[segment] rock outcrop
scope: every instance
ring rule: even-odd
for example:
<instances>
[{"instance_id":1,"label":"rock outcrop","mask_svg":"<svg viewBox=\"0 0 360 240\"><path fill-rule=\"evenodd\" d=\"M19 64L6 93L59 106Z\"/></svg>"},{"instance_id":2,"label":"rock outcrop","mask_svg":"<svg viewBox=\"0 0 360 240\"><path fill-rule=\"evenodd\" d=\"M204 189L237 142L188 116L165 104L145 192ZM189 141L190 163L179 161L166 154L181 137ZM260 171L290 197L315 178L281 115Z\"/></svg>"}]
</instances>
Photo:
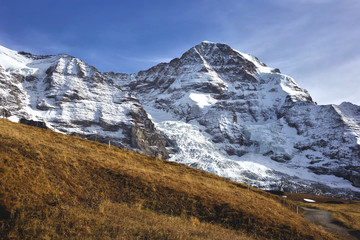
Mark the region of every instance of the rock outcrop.
<instances>
[{"instance_id":1,"label":"rock outcrop","mask_svg":"<svg viewBox=\"0 0 360 240\"><path fill-rule=\"evenodd\" d=\"M25 124L27 125L36 127L44 129L48 129L48 127L47 127L45 122L30 120L26 120L28 119L21 118L19 122L20 123Z\"/></svg>"},{"instance_id":2,"label":"rock outcrop","mask_svg":"<svg viewBox=\"0 0 360 240\"><path fill-rule=\"evenodd\" d=\"M106 78L95 68L76 58L67 55L45 56L38 56L22 52L18 53L9 49L1 48L0 69L0 112L4 117L17 116L24 123L36 125L40 122L47 125L50 129L64 133L78 136L105 143L111 142L115 146L132 148L153 156L167 158L166 141L163 135L159 134L136 97L128 92L124 92L119 85Z\"/></svg>"},{"instance_id":3,"label":"rock outcrop","mask_svg":"<svg viewBox=\"0 0 360 240\"><path fill-rule=\"evenodd\" d=\"M358 187L360 156L359 107L348 103L322 106L316 104L306 90L298 86L291 77L281 74L280 70L269 68L255 57L237 51L224 44L204 42L189 50L180 57L166 63L162 63L132 76L112 75L111 79L120 84L124 90L132 91L139 99L146 111L151 114L157 127L173 143L176 153L172 155L171 160L177 161L239 181L245 181L266 189L277 188L281 185L290 191L300 190L320 194L339 194L343 196L359 196L359 190L351 185Z\"/></svg>"}]
</instances>

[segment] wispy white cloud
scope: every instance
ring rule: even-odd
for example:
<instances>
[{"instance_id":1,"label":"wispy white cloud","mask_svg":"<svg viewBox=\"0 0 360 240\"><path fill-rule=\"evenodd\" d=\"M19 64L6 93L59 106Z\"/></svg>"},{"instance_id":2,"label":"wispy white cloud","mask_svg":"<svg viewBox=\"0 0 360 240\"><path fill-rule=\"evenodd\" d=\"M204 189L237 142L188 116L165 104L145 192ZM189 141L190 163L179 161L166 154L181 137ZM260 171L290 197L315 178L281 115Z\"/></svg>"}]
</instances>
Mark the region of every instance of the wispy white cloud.
<instances>
[{"instance_id":1,"label":"wispy white cloud","mask_svg":"<svg viewBox=\"0 0 360 240\"><path fill-rule=\"evenodd\" d=\"M360 57L353 59L348 59L335 65L332 65L327 68L317 69L316 71L312 71L303 75L306 80L303 81L303 85L313 96L315 101L321 104L328 104L332 103L339 104L345 101L349 101L354 103L360 106Z\"/></svg>"},{"instance_id":2,"label":"wispy white cloud","mask_svg":"<svg viewBox=\"0 0 360 240\"><path fill-rule=\"evenodd\" d=\"M334 2L338 1L336 0L295 0L297 1L291 0L272 0L276 3L281 4L293 4L291 5L298 4L322 4Z\"/></svg>"},{"instance_id":3,"label":"wispy white cloud","mask_svg":"<svg viewBox=\"0 0 360 240\"><path fill-rule=\"evenodd\" d=\"M278 20L271 23L264 22L259 28L259 23L246 22L253 30L249 32L237 31L236 27L223 23L229 37L231 46L241 51L255 55L271 67L278 67L285 73L295 78L298 83L309 90L315 100L321 103L339 103L343 101L351 101L360 105L360 100L358 96L360 83L360 50L356 43L360 37L360 30L356 24L360 19L358 12L360 8L359 1L345 0L335 6L330 4L325 9L321 4L329 3L333 0L322 0L316 1L304 0L298 1L282 0L273 0L279 4L284 2L283 14ZM294 5L301 4L318 4L312 8L304 7L300 9L289 8L290 2Z\"/></svg>"}]
</instances>

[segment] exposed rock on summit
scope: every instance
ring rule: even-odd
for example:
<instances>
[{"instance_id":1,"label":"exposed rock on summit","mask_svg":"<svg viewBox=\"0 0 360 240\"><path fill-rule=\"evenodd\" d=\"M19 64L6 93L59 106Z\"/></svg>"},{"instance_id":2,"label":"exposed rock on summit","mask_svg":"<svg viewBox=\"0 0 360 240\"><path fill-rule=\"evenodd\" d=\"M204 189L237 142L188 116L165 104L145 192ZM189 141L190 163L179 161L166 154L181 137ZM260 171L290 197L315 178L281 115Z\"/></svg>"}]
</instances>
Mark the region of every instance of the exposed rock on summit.
<instances>
[{"instance_id":1,"label":"exposed rock on summit","mask_svg":"<svg viewBox=\"0 0 360 240\"><path fill-rule=\"evenodd\" d=\"M164 137L157 132L152 122L148 119L144 110L136 97L127 92L122 91L120 86L112 81L107 79L95 68L76 58L67 55L45 56L38 56L27 53L18 53L9 49L1 48L0 69L0 95L1 99L0 110L6 117L15 116L30 122L44 122L50 129L106 143L110 141L112 145L138 149L146 154L167 158L166 142Z\"/></svg>"},{"instance_id":2,"label":"exposed rock on summit","mask_svg":"<svg viewBox=\"0 0 360 240\"><path fill-rule=\"evenodd\" d=\"M147 70L131 76L112 76L124 89L135 93L146 110L152 117L159 130L176 145L177 152L171 156L171 160L177 161L239 181L245 181L263 188L277 188L280 181L290 191L302 190L308 192L333 195L352 196L359 196L359 190L350 185L358 186L360 157L360 135L358 106L348 104L320 106L315 103L307 91L299 86L292 78L281 73L279 69L270 68L253 56L239 52L224 44L206 42L202 42L189 50L180 57L166 63L162 63Z\"/></svg>"}]
</instances>

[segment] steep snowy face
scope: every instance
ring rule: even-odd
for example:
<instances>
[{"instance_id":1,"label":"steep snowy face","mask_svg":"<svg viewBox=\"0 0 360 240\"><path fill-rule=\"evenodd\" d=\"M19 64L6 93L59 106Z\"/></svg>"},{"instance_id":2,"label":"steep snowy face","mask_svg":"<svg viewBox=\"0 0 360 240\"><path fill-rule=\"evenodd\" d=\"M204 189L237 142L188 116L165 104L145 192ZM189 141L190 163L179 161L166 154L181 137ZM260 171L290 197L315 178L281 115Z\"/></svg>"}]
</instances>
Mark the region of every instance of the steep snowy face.
<instances>
[{"instance_id":1,"label":"steep snowy face","mask_svg":"<svg viewBox=\"0 0 360 240\"><path fill-rule=\"evenodd\" d=\"M319 106L314 103L306 90L299 87L291 77L281 74L279 70L268 67L253 56L236 51L225 44L203 42L189 50L180 57L131 76L117 75L111 77L124 88L135 93L158 128L172 144L168 147L173 153L170 160L181 162L238 181L247 182L265 189L283 187L290 191L302 191L340 196L359 197L359 189L351 185L359 186L359 122L357 116L356 107L347 104L338 106Z\"/></svg>"},{"instance_id":2,"label":"steep snowy face","mask_svg":"<svg viewBox=\"0 0 360 240\"><path fill-rule=\"evenodd\" d=\"M343 103L339 106L335 105L330 105L320 106L303 103L298 103L289 108L284 108L283 115L289 125L295 128L298 135L302 136L304 140L296 142L294 146L298 151L304 155L306 159L310 160L308 168L318 174L332 174L342 177L351 181L355 186L360 187L360 178L360 129L359 125L360 107L349 103Z\"/></svg>"},{"instance_id":3,"label":"steep snowy face","mask_svg":"<svg viewBox=\"0 0 360 240\"><path fill-rule=\"evenodd\" d=\"M168 157L165 147L166 141L163 136L157 134L153 124L142 107L137 98L129 93L121 90L120 86L107 79L95 68L76 58L67 55L45 56L37 56L22 52L18 53L1 47L0 56L0 81L1 101L0 110L4 115L35 120L45 122L49 128L68 134L73 134L90 139L115 145L137 148L146 153L160 157Z\"/></svg>"},{"instance_id":4,"label":"steep snowy face","mask_svg":"<svg viewBox=\"0 0 360 240\"><path fill-rule=\"evenodd\" d=\"M37 56L0 47L0 112L2 116L24 118L45 122L50 128L65 133L74 134L97 141L138 149L145 153L179 162L229 178L267 189L282 188L288 191L298 191L360 199L360 107L349 103L320 106L313 102L307 91L298 86L292 78L280 73L279 69L270 68L253 56L239 52L224 44L202 42L168 63L162 63L136 74L104 73L76 58L67 55Z\"/></svg>"},{"instance_id":5,"label":"steep snowy face","mask_svg":"<svg viewBox=\"0 0 360 240\"><path fill-rule=\"evenodd\" d=\"M308 93L297 85L290 77L280 74L278 69L271 69L250 55L240 53L226 45L203 42L184 53L181 58L172 60L169 64L160 64L146 71L140 72L133 79L122 81L122 86L136 92L139 98L148 101L156 108L174 112L177 117L191 119L200 117L212 110L230 112L234 111L239 119L246 122L264 122L277 119L277 112L283 105L298 101L312 101Z\"/></svg>"}]
</instances>

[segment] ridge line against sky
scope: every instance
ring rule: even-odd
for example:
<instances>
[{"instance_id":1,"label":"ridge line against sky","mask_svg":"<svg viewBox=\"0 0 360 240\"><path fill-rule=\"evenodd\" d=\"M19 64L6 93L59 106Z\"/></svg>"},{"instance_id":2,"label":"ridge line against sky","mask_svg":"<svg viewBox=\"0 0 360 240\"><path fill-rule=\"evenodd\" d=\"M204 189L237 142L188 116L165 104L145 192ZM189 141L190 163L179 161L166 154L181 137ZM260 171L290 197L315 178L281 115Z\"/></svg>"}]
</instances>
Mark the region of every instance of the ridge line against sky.
<instances>
[{"instance_id":1,"label":"ridge line against sky","mask_svg":"<svg viewBox=\"0 0 360 240\"><path fill-rule=\"evenodd\" d=\"M53 54L66 53L81 59L102 71L132 73L147 69L161 62L166 62L181 55L190 48L204 40L224 43L241 52L252 54L271 67L278 68L284 73L294 78L297 83L309 91L315 101L321 104L340 103L347 100L360 106L360 47L358 43L360 39L360 0L255 0L251 1L239 0L192 0L176 1L154 0L117 1L113 0L103 1L66 0L62 1L46 0L20 1L0 0L0 44L10 49L38 54Z\"/></svg>"}]
</instances>

